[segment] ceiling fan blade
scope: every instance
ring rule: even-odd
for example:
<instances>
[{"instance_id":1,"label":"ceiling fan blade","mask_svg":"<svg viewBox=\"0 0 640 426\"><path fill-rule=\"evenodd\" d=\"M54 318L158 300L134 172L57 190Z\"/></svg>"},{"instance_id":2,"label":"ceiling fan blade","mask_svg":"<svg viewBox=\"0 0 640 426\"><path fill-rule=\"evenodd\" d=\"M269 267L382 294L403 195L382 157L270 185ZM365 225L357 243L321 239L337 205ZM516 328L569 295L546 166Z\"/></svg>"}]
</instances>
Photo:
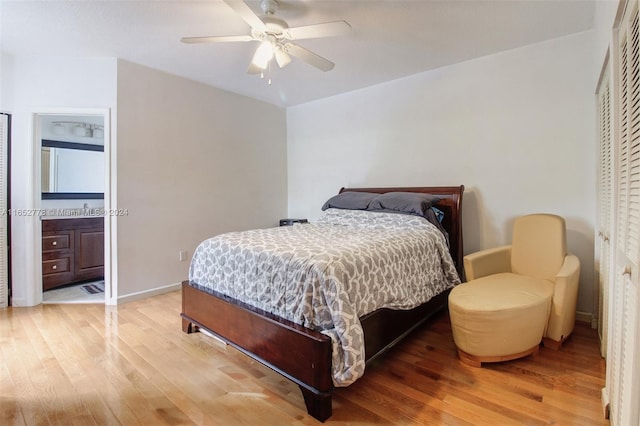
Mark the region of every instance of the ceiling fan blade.
<instances>
[{"instance_id":1,"label":"ceiling fan blade","mask_svg":"<svg viewBox=\"0 0 640 426\"><path fill-rule=\"evenodd\" d=\"M295 57L300 59L317 68L323 71L329 71L333 69L335 65L334 63L302 47L292 43L286 43L283 47L286 53L288 53Z\"/></svg>"},{"instance_id":2,"label":"ceiling fan blade","mask_svg":"<svg viewBox=\"0 0 640 426\"><path fill-rule=\"evenodd\" d=\"M285 52L282 49L278 48L274 53L276 61L279 67L282 68L286 67L291 61L291 57Z\"/></svg>"},{"instance_id":3,"label":"ceiling fan blade","mask_svg":"<svg viewBox=\"0 0 640 426\"><path fill-rule=\"evenodd\" d=\"M243 42L255 40L252 36L248 35L239 35L237 36L216 36L194 37L185 37L181 38L181 42L189 44L202 43L227 42Z\"/></svg>"},{"instance_id":4,"label":"ceiling fan blade","mask_svg":"<svg viewBox=\"0 0 640 426\"><path fill-rule=\"evenodd\" d=\"M264 23L253 11L243 0L223 0L226 4L232 8L242 19L254 29L261 31L266 31L266 26Z\"/></svg>"},{"instance_id":5,"label":"ceiling fan blade","mask_svg":"<svg viewBox=\"0 0 640 426\"><path fill-rule=\"evenodd\" d=\"M288 28L283 30L283 35L286 39L295 40L311 38L335 36L348 34L352 27L345 21L335 21L332 22Z\"/></svg>"}]
</instances>

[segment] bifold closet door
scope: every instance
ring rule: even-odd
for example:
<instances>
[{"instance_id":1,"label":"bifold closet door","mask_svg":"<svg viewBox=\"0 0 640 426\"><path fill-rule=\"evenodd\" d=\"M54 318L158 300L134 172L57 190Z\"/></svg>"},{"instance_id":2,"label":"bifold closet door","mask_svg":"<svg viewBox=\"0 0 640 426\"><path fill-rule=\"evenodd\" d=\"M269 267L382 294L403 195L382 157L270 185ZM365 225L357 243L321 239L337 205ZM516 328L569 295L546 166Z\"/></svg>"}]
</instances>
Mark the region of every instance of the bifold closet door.
<instances>
[{"instance_id":1,"label":"bifold closet door","mask_svg":"<svg viewBox=\"0 0 640 426\"><path fill-rule=\"evenodd\" d=\"M639 282L640 246L640 16L638 10L639 0L628 0L618 27L617 47L618 83L616 88L617 136L615 143L615 226L614 257L611 290L610 319L612 323L610 327L607 363L607 390L609 398L611 424L615 426L640 425L640 342L640 297Z\"/></svg>"},{"instance_id":2,"label":"bifold closet door","mask_svg":"<svg viewBox=\"0 0 640 426\"><path fill-rule=\"evenodd\" d=\"M609 300L612 253L613 248L611 244L613 205L612 195L613 171L612 143L613 139L612 130L612 105L610 64L608 59L603 68L603 74L597 90L599 139L598 178L598 212L597 229L598 233L597 246L598 297L598 330L601 347L601 355L606 358L609 308Z\"/></svg>"}]
</instances>

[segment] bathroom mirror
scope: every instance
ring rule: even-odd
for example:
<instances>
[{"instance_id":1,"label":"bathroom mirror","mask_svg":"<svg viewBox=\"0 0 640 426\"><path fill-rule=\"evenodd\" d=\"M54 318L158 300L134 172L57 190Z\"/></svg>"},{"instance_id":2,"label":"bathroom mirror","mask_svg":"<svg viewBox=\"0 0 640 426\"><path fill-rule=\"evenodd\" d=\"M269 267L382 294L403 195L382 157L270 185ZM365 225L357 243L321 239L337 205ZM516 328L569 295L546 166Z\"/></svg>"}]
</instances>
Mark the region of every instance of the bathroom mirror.
<instances>
[{"instance_id":1,"label":"bathroom mirror","mask_svg":"<svg viewBox=\"0 0 640 426\"><path fill-rule=\"evenodd\" d=\"M104 199L104 145L99 145L67 142L42 139L41 162L42 199Z\"/></svg>"}]
</instances>

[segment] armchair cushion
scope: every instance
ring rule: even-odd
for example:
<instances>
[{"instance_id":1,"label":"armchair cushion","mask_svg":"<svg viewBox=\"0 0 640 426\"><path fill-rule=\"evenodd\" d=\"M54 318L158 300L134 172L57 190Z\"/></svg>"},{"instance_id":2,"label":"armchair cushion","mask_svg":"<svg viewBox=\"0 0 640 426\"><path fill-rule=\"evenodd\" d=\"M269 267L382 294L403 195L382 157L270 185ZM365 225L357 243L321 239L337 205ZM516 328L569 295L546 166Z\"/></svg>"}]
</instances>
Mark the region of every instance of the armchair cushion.
<instances>
[{"instance_id":1,"label":"armchair cushion","mask_svg":"<svg viewBox=\"0 0 640 426\"><path fill-rule=\"evenodd\" d=\"M534 214L520 217L514 222L513 231L511 261L511 270L515 273L544 279L553 280L563 263L567 252L565 223L562 217L549 214Z\"/></svg>"},{"instance_id":2,"label":"armchair cushion","mask_svg":"<svg viewBox=\"0 0 640 426\"><path fill-rule=\"evenodd\" d=\"M509 273L501 273L478 279L459 285L452 290L449 297L449 309L452 325L453 337L457 347L468 354L478 357L486 357L507 356L524 352L539 344L544 334L551 307L551 301L553 294L553 284L545 280Z\"/></svg>"}]
</instances>

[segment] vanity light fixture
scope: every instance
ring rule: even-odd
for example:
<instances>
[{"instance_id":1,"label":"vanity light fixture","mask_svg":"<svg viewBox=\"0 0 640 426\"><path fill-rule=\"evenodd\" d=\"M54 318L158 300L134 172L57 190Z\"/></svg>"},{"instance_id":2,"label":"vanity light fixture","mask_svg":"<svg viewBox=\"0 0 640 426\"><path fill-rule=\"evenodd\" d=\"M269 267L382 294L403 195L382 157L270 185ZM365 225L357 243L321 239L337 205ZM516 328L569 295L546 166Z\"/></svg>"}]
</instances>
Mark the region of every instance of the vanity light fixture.
<instances>
[{"instance_id":1,"label":"vanity light fixture","mask_svg":"<svg viewBox=\"0 0 640 426\"><path fill-rule=\"evenodd\" d=\"M65 133L66 133L66 128L60 123L54 123L52 127L52 131L54 134L61 135Z\"/></svg>"},{"instance_id":2,"label":"vanity light fixture","mask_svg":"<svg viewBox=\"0 0 640 426\"><path fill-rule=\"evenodd\" d=\"M73 127L73 134L76 136L85 137L89 136L89 130L84 123L82 124L78 124Z\"/></svg>"},{"instance_id":3,"label":"vanity light fixture","mask_svg":"<svg viewBox=\"0 0 640 426\"><path fill-rule=\"evenodd\" d=\"M104 129L103 125L87 123L86 122L68 121L52 121L52 133L59 135L63 135L69 131L72 135L81 137L102 138L104 137ZM68 127L64 125L69 125Z\"/></svg>"}]
</instances>

